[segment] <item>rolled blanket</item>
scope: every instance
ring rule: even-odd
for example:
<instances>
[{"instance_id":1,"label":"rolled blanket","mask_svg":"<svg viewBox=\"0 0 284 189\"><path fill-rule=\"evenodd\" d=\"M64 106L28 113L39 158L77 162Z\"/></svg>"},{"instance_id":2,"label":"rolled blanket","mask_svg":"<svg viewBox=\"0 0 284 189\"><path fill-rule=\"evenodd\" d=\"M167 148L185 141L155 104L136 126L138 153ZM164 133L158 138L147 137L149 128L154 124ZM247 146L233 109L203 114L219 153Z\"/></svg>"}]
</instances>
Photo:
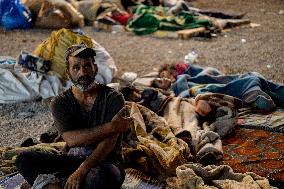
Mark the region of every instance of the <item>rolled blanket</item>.
<instances>
[{"instance_id":1,"label":"rolled blanket","mask_svg":"<svg viewBox=\"0 0 284 189\"><path fill-rule=\"evenodd\" d=\"M196 159L200 162L204 164L212 164L216 162L221 160L223 157L222 143L220 137L217 133L211 131L199 130L196 135L195 139L192 141L194 145L196 152Z\"/></svg>"},{"instance_id":2,"label":"rolled blanket","mask_svg":"<svg viewBox=\"0 0 284 189\"><path fill-rule=\"evenodd\" d=\"M202 128L207 131L213 131L218 133L222 137L230 133L234 128L237 124L238 115L236 110L240 108L244 105L240 99L227 95L215 93L207 93L205 94L200 94L195 98L196 110L203 118Z\"/></svg>"},{"instance_id":3,"label":"rolled blanket","mask_svg":"<svg viewBox=\"0 0 284 189\"><path fill-rule=\"evenodd\" d=\"M167 181L169 188L180 189L192 188L197 189L228 189L226 188L235 189L243 189L247 188L254 189L272 189L275 187L270 186L268 179L262 177L250 172L242 174L240 173L235 173L230 166L224 165L218 165L220 166L213 165L209 165L205 167L199 164L185 164L180 166L176 168L177 177L168 178Z\"/></svg>"}]
</instances>

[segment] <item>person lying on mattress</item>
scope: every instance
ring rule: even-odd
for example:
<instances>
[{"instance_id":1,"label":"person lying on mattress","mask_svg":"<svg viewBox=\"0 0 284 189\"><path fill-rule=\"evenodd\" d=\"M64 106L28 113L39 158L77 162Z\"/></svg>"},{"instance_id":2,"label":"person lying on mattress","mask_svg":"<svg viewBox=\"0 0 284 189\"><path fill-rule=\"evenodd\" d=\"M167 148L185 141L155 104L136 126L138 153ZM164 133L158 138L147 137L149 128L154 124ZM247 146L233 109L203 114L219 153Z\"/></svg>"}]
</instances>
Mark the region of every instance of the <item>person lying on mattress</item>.
<instances>
[{"instance_id":1,"label":"person lying on mattress","mask_svg":"<svg viewBox=\"0 0 284 189\"><path fill-rule=\"evenodd\" d=\"M243 74L225 75L216 69L211 67L205 68L195 65L180 62L173 64L168 64L162 65L159 71L159 78L154 80L150 86L166 90L168 89L173 91L176 96L180 96L185 98L190 97L194 97L199 94L208 92L226 94L243 100L245 104L266 111L270 111L278 107L284 107L284 85L282 84L275 83L266 79L260 74L256 72L250 72Z\"/></svg>"}]
</instances>

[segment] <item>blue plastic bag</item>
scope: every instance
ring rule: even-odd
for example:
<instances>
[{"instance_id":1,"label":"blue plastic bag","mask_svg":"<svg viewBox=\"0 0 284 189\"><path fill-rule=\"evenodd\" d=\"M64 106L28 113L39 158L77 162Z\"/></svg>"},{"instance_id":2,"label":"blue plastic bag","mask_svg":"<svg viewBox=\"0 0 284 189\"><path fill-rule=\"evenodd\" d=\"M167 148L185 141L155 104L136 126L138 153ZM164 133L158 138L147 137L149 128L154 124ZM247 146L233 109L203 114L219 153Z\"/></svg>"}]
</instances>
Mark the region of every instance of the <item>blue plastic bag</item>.
<instances>
[{"instance_id":1,"label":"blue plastic bag","mask_svg":"<svg viewBox=\"0 0 284 189\"><path fill-rule=\"evenodd\" d=\"M28 8L21 4L20 0L0 0L0 25L7 29L21 28L25 29L30 27L32 19L31 14Z\"/></svg>"}]
</instances>

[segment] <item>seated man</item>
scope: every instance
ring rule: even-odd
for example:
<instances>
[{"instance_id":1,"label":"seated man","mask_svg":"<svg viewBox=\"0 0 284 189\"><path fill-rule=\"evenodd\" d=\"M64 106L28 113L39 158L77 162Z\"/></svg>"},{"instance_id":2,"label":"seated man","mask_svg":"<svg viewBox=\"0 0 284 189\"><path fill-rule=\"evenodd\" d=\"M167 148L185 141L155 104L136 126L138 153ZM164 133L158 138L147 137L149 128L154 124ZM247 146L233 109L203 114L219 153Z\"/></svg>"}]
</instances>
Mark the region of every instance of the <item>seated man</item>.
<instances>
[{"instance_id":1,"label":"seated man","mask_svg":"<svg viewBox=\"0 0 284 189\"><path fill-rule=\"evenodd\" d=\"M113 89L95 82L94 79L98 70L94 61L95 51L84 44L70 46L65 54L65 58L67 65L67 73L74 85L69 89L51 101L51 109L55 124L59 132L69 148L68 153L60 155L40 152L25 152L19 155L16 161L16 165L19 171L31 186L40 183L42 187L46 187L72 189L87 188L105 189L110 188L120 188L124 180L125 173L120 164L122 160L122 132L128 129L131 122L130 118L124 118L124 100L122 95ZM46 182L44 185L41 182Z\"/></svg>"}]
</instances>

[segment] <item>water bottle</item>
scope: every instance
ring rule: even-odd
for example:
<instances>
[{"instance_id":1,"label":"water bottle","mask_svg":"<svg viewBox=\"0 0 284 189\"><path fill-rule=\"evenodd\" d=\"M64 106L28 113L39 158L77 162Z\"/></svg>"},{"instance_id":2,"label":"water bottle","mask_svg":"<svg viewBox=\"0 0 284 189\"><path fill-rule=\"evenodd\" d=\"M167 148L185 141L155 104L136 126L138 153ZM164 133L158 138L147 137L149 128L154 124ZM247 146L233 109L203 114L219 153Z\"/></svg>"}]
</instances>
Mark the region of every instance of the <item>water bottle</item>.
<instances>
[{"instance_id":1,"label":"water bottle","mask_svg":"<svg viewBox=\"0 0 284 189\"><path fill-rule=\"evenodd\" d=\"M189 64L193 64L194 62L198 62L197 61L198 54L193 50L191 52L186 55L184 59L185 63Z\"/></svg>"}]
</instances>

